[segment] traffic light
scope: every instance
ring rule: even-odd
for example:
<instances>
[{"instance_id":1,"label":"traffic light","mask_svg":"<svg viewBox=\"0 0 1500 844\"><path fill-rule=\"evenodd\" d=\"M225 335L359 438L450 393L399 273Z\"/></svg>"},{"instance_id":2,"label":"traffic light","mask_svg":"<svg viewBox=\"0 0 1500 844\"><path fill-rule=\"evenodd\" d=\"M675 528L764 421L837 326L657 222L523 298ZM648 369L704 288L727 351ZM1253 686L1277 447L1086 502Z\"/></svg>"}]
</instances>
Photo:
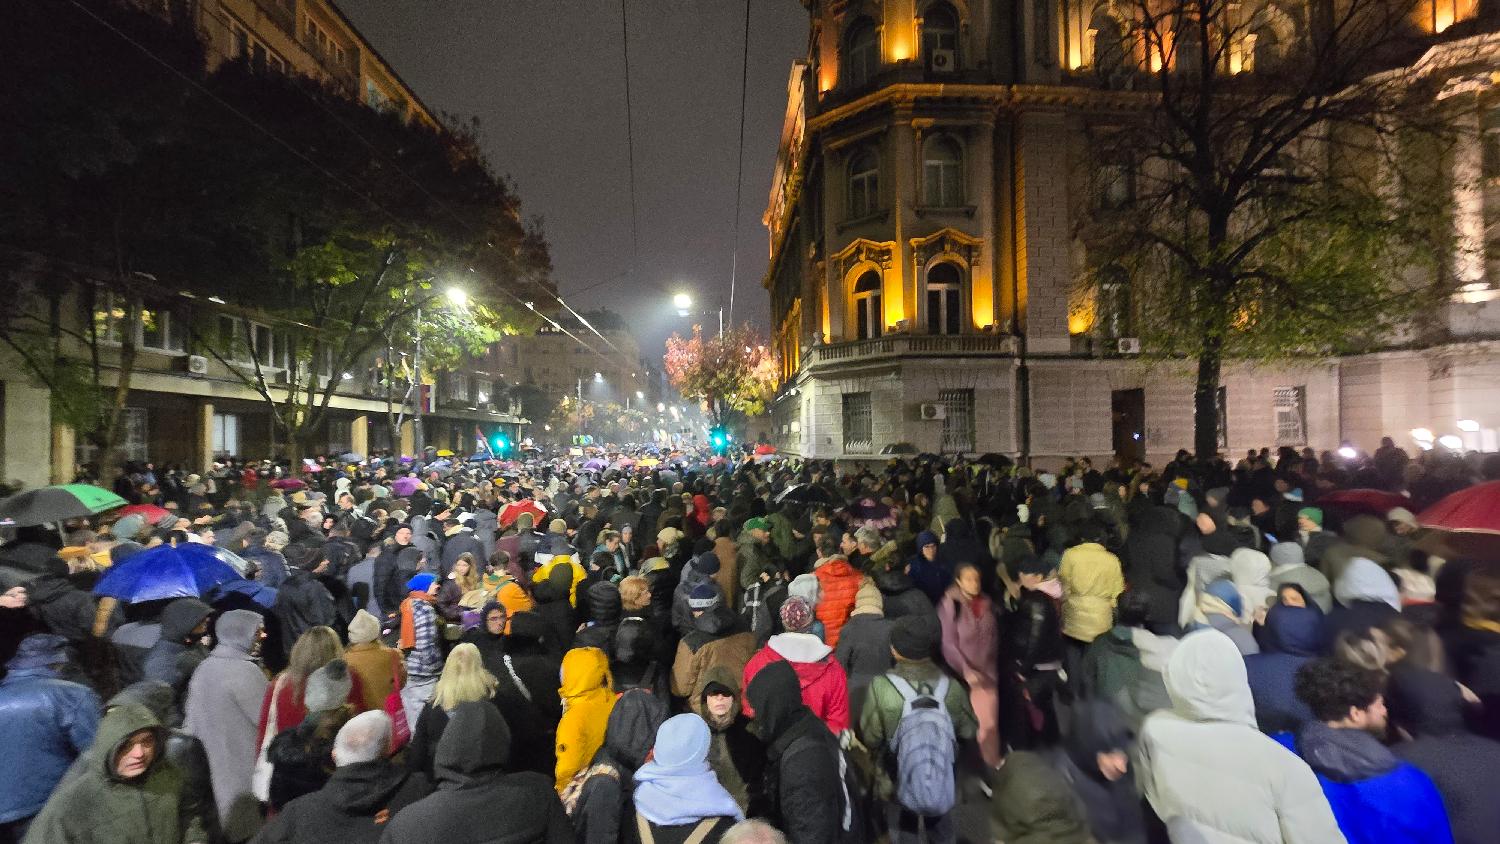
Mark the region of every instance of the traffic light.
<instances>
[{"instance_id":1,"label":"traffic light","mask_svg":"<svg viewBox=\"0 0 1500 844\"><path fill-rule=\"evenodd\" d=\"M724 452L727 448L731 437L723 427L715 427L709 431L709 440L712 450L718 453Z\"/></svg>"},{"instance_id":2,"label":"traffic light","mask_svg":"<svg viewBox=\"0 0 1500 844\"><path fill-rule=\"evenodd\" d=\"M490 444L493 452L497 457L508 453L512 445L510 440L504 432L496 432L490 436Z\"/></svg>"}]
</instances>

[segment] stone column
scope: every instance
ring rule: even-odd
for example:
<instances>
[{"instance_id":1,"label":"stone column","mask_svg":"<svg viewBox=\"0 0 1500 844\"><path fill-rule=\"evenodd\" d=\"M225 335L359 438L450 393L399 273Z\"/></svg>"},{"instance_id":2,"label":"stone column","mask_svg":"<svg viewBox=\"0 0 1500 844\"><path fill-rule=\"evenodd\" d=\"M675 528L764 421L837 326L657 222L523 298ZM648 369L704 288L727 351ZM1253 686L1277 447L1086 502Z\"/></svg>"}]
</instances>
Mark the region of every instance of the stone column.
<instances>
[{"instance_id":1,"label":"stone column","mask_svg":"<svg viewBox=\"0 0 1500 844\"><path fill-rule=\"evenodd\" d=\"M362 414L354 418L351 422L350 451L368 458L369 424L369 417Z\"/></svg>"},{"instance_id":2,"label":"stone column","mask_svg":"<svg viewBox=\"0 0 1500 844\"><path fill-rule=\"evenodd\" d=\"M413 455L415 450L415 441L413 420L406 420L401 424L399 432L400 438L398 451L398 455Z\"/></svg>"},{"instance_id":3,"label":"stone column","mask_svg":"<svg viewBox=\"0 0 1500 844\"><path fill-rule=\"evenodd\" d=\"M197 413L196 438L197 449L196 454L197 472L206 472L210 469L214 460L213 431L215 408L212 402L204 401L199 404Z\"/></svg>"},{"instance_id":4,"label":"stone column","mask_svg":"<svg viewBox=\"0 0 1500 844\"><path fill-rule=\"evenodd\" d=\"M1455 245L1452 260L1452 273L1459 287L1485 282L1483 175L1483 149L1478 112L1471 106L1456 115L1453 124L1456 133L1450 168Z\"/></svg>"},{"instance_id":5,"label":"stone column","mask_svg":"<svg viewBox=\"0 0 1500 844\"><path fill-rule=\"evenodd\" d=\"M51 484L66 484L73 480L76 433L72 427L60 422L54 422L51 427Z\"/></svg>"}]
</instances>

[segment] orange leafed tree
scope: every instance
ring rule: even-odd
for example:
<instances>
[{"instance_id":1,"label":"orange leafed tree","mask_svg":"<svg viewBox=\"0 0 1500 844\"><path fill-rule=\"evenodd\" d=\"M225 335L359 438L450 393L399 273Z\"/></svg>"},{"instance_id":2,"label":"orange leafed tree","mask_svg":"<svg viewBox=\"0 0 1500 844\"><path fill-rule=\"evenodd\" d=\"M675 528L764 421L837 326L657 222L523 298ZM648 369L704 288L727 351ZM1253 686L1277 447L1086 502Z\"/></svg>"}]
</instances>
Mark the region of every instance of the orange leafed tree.
<instances>
[{"instance_id":1,"label":"orange leafed tree","mask_svg":"<svg viewBox=\"0 0 1500 844\"><path fill-rule=\"evenodd\" d=\"M705 337L700 326L694 326L692 337L684 338L675 334L667 340L664 366L671 384L687 398L694 399L705 405L714 424L723 424L728 411L737 411L751 417L763 412L766 403L774 393L778 368L775 357L766 339L748 324L728 328L722 336Z\"/></svg>"}]
</instances>

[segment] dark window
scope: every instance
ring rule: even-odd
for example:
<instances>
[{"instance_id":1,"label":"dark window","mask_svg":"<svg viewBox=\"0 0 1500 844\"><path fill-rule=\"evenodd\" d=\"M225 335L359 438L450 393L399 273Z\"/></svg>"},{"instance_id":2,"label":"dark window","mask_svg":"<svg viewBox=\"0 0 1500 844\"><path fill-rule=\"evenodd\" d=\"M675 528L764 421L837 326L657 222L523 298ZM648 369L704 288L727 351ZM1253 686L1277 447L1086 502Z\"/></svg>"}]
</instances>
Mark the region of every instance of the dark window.
<instances>
[{"instance_id":1,"label":"dark window","mask_svg":"<svg viewBox=\"0 0 1500 844\"><path fill-rule=\"evenodd\" d=\"M849 219L855 219L871 215L879 209L879 157L873 149L865 148L855 153L849 165Z\"/></svg>"},{"instance_id":2,"label":"dark window","mask_svg":"<svg viewBox=\"0 0 1500 844\"><path fill-rule=\"evenodd\" d=\"M961 271L953 264L944 262L935 265L928 271L926 283L927 329L930 334L959 334L962 329L961 304Z\"/></svg>"},{"instance_id":3,"label":"dark window","mask_svg":"<svg viewBox=\"0 0 1500 844\"><path fill-rule=\"evenodd\" d=\"M959 24L957 16L950 4L939 2L928 7L923 16L922 29L922 40L923 58L931 69L941 71L950 71L956 69L958 57L958 42Z\"/></svg>"},{"instance_id":4,"label":"dark window","mask_svg":"<svg viewBox=\"0 0 1500 844\"><path fill-rule=\"evenodd\" d=\"M856 283L854 290L854 301L857 339L871 339L879 337L882 329L881 288L880 275L872 269L863 274Z\"/></svg>"},{"instance_id":5,"label":"dark window","mask_svg":"<svg viewBox=\"0 0 1500 844\"><path fill-rule=\"evenodd\" d=\"M843 443L845 452L868 453L872 450L873 439L871 394L867 392L842 394Z\"/></svg>"},{"instance_id":6,"label":"dark window","mask_svg":"<svg viewBox=\"0 0 1500 844\"><path fill-rule=\"evenodd\" d=\"M962 170L962 149L956 141L946 136L940 136L928 140L925 146L923 178L925 191L924 204L931 207L959 207L964 201Z\"/></svg>"},{"instance_id":7,"label":"dark window","mask_svg":"<svg viewBox=\"0 0 1500 844\"><path fill-rule=\"evenodd\" d=\"M870 81L879 69L879 35L874 25L868 18L860 18L850 25L844 41L844 82L847 87L857 88L863 86Z\"/></svg>"}]
</instances>

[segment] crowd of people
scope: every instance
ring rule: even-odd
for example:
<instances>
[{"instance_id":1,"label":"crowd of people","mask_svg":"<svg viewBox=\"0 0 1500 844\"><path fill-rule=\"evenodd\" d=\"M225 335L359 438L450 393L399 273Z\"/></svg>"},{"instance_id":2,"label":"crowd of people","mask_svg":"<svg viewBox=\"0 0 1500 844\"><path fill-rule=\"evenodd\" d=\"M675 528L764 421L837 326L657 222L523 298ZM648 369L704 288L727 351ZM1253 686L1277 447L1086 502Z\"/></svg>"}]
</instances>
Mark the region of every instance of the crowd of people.
<instances>
[{"instance_id":1,"label":"crowd of people","mask_svg":"<svg viewBox=\"0 0 1500 844\"><path fill-rule=\"evenodd\" d=\"M1482 844L1500 836L1500 562L1456 554L1412 515L1446 494L1500 475L1500 456L1480 461L1432 450L1414 459L1388 441L1372 455L1256 450L1239 459L1096 468L1084 458L1050 471L930 455L850 466L764 457L494 461L326 461L284 482L218 465L210 478L136 467L114 486L131 501L164 508L158 519L118 514L18 529L0 551L0 715L9 727L0 755L0 842L103 844L534 842L741 844L864 842L1309 842ZM120 603L91 594L100 573L152 547L215 545L244 575L195 597ZM1319 501L1350 487L1404 494L1410 504L1373 512Z\"/></svg>"}]
</instances>

